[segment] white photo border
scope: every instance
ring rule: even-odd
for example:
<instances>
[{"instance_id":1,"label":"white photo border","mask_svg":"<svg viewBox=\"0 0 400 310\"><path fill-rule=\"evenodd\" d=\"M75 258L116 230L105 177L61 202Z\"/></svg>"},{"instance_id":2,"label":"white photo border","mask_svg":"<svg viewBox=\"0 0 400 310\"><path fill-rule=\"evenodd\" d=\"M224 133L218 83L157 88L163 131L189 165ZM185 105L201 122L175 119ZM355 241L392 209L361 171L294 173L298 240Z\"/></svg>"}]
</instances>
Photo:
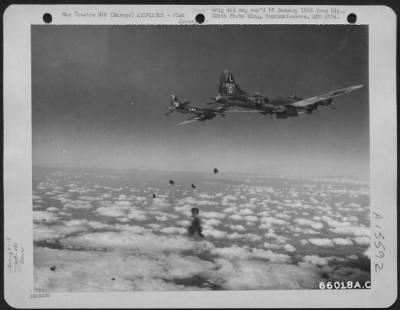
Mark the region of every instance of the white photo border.
<instances>
[{"instance_id":1,"label":"white photo border","mask_svg":"<svg viewBox=\"0 0 400 310\"><path fill-rule=\"evenodd\" d=\"M389 307L397 298L397 202L396 198L397 180L396 62L396 14L387 6L335 6L346 12L337 19L326 22L319 20L314 21L299 19L220 19L211 17L211 10L221 5L10 5L4 14L4 247L5 300L12 306L18 308L159 308L223 307L228 308L303 307L307 308L324 307ZM364 290L297 290L154 292L104 292L98 293L56 292L36 294L33 289L33 234L32 211L32 146L31 101L31 25L43 25L43 13L50 13L53 17L52 25L62 25L187 24L194 24L195 15L202 12L206 18L204 24L316 24L320 25L347 24L347 13L356 13L357 24L369 25L370 165L371 213L371 276L372 288ZM91 17L64 16L63 12L88 12L111 11L132 12L169 12L171 17L132 19L111 19ZM329 8L334 6L278 5L226 5L225 7L244 7ZM376 257L379 252L379 232L384 236L385 251L382 259ZM12 257L12 250L14 246L24 252L17 257ZM17 268L11 268L13 258L20 260ZM185 17L173 17L173 12L182 12ZM376 264L383 265L380 271Z\"/></svg>"}]
</instances>

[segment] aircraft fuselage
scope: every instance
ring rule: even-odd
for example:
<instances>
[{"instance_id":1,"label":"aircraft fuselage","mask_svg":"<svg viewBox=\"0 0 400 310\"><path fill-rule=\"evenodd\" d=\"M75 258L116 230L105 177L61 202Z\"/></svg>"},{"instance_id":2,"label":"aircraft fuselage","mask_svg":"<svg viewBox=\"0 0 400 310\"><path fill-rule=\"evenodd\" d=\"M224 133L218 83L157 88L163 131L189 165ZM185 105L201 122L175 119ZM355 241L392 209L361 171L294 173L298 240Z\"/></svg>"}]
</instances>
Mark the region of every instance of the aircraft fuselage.
<instances>
[{"instance_id":1,"label":"aircraft fuselage","mask_svg":"<svg viewBox=\"0 0 400 310\"><path fill-rule=\"evenodd\" d=\"M257 94L253 95L247 94L246 95L226 96L222 95L218 95L216 102L224 105L230 107L239 107L244 109L257 110L261 112L266 113L279 112L279 106L299 100L299 97L278 97L270 99L266 97Z\"/></svg>"}]
</instances>

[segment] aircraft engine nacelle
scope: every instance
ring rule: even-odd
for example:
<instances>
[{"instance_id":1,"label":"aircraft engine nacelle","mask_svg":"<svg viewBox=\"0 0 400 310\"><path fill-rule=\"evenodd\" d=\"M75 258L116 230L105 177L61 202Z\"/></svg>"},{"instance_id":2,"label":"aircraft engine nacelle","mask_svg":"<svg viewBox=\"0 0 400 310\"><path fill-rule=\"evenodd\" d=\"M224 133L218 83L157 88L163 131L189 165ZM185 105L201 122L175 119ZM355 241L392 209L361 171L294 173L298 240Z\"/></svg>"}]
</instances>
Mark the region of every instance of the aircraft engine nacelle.
<instances>
[{"instance_id":1,"label":"aircraft engine nacelle","mask_svg":"<svg viewBox=\"0 0 400 310\"><path fill-rule=\"evenodd\" d=\"M305 108L305 112L308 114L312 114L316 109L317 111L318 105L320 103L315 103L313 104L312 104L308 106Z\"/></svg>"},{"instance_id":2,"label":"aircraft engine nacelle","mask_svg":"<svg viewBox=\"0 0 400 310\"><path fill-rule=\"evenodd\" d=\"M258 95L254 95L251 97L251 101L255 103L255 105L259 107L270 101L265 97Z\"/></svg>"},{"instance_id":3,"label":"aircraft engine nacelle","mask_svg":"<svg viewBox=\"0 0 400 310\"><path fill-rule=\"evenodd\" d=\"M218 115L214 112L210 112L206 114L206 119L211 119L216 117Z\"/></svg>"},{"instance_id":4,"label":"aircraft engine nacelle","mask_svg":"<svg viewBox=\"0 0 400 310\"><path fill-rule=\"evenodd\" d=\"M333 99L332 98L330 99L323 100L318 102L319 105L324 106L328 106L332 104Z\"/></svg>"},{"instance_id":5,"label":"aircraft engine nacelle","mask_svg":"<svg viewBox=\"0 0 400 310\"><path fill-rule=\"evenodd\" d=\"M282 112L280 112L276 113L276 118L279 119L287 119L288 117L288 115L286 111Z\"/></svg>"},{"instance_id":6,"label":"aircraft engine nacelle","mask_svg":"<svg viewBox=\"0 0 400 310\"><path fill-rule=\"evenodd\" d=\"M286 112L288 117L295 117L299 115L298 111L294 109L288 109Z\"/></svg>"}]
</instances>

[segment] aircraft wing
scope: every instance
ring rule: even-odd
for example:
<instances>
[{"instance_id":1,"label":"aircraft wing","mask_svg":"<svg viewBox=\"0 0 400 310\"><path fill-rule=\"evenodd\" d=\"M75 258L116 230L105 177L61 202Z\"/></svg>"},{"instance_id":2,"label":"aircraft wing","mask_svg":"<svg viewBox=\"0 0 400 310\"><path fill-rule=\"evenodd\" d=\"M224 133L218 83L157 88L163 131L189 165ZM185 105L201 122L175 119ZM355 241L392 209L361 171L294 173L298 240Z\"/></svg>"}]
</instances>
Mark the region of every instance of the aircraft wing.
<instances>
[{"instance_id":1,"label":"aircraft wing","mask_svg":"<svg viewBox=\"0 0 400 310\"><path fill-rule=\"evenodd\" d=\"M179 125L183 125L191 123L197 121L201 121L202 119L202 117L197 115L193 117L178 124Z\"/></svg>"},{"instance_id":2,"label":"aircraft wing","mask_svg":"<svg viewBox=\"0 0 400 310\"><path fill-rule=\"evenodd\" d=\"M300 100L295 102L284 104L284 106L289 106L299 108L303 108L318 102L334 98L351 92L364 86L362 85L355 85L357 86L353 86L338 90L318 96Z\"/></svg>"}]
</instances>

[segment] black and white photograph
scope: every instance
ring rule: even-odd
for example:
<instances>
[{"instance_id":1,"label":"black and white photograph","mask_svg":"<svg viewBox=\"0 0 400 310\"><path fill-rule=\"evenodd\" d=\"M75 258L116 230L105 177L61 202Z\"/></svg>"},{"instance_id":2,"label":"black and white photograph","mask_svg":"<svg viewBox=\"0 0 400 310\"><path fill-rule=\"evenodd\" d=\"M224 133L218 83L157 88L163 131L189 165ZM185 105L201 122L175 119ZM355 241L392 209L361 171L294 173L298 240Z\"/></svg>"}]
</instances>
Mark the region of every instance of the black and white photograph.
<instances>
[{"instance_id":1,"label":"black and white photograph","mask_svg":"<svg viewBox=\"0 0 400 310\"><path fill-rule=\"evenodd\" d=\"M396 13L388 6L256 5L21 5L8 5L3 14L4 213L4 301L11 308L183 308L387 308L397 301L397 284Z\"/></svg>"},{"instance_id":2,"label":"black and white photograph","mask_svg":"<svg viewBox=\"0 0 400 310\"><path fill-rule=\"evenodd\" d=\"M32 180L34 292L68 292L254 290L292 290L318 289L330 282L349 288L371 289L370 235L370 164L368 46L368 25L33 25L31 30L32 118Z\"/></svg>"}]
</instances>

